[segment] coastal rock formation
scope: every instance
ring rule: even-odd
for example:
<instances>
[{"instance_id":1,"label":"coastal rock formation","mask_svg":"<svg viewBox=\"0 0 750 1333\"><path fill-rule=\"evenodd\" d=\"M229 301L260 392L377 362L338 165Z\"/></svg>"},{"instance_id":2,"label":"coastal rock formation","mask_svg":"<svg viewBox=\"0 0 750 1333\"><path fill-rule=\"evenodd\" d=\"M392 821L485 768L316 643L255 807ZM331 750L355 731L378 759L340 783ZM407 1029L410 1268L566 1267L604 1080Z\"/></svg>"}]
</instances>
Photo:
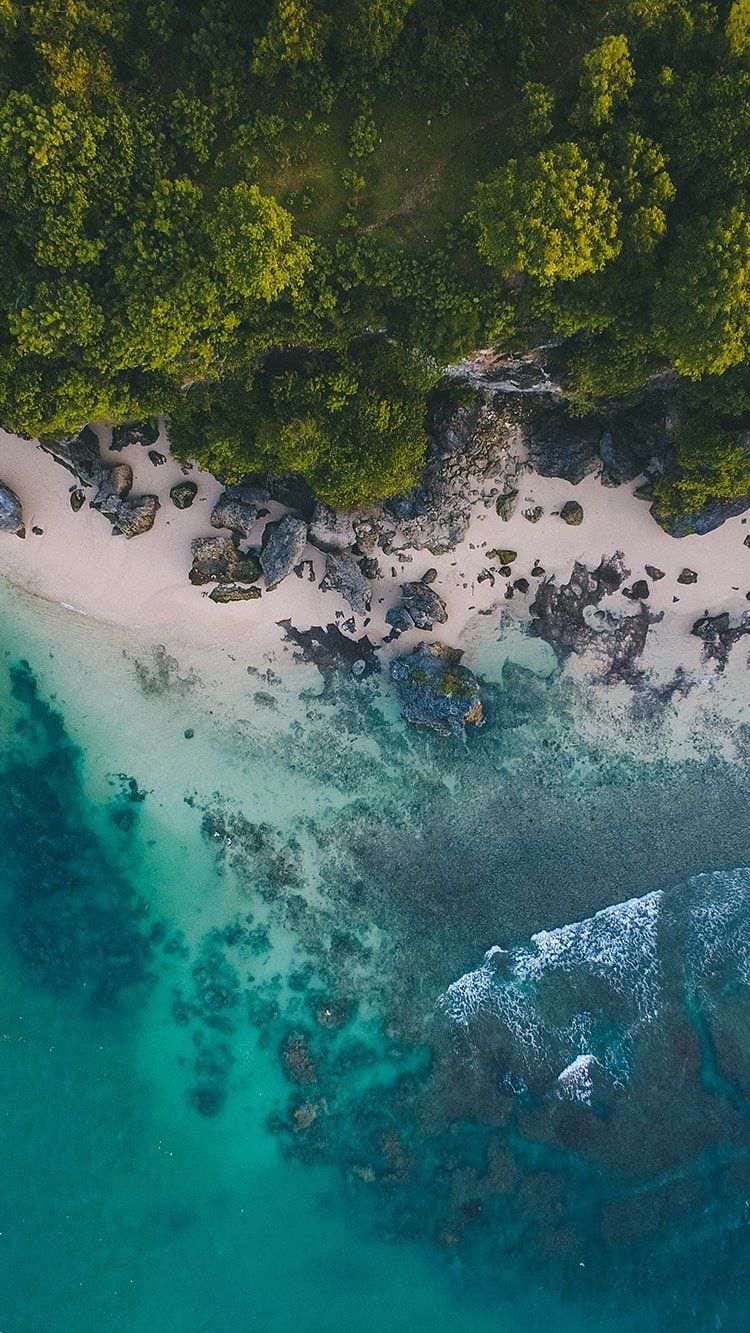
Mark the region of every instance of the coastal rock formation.
<instances>
[{"instance_id":1,"label":"coastal rock formation","mask_svg":"<svg viewBox=\"0 0 750 1333\"><path fill-rule=\"evenodd\" d=\"M335 591L341 594L355 614L364 615L369 613L371 605L371 589L355 557L349 553L337 554L329 553L326 558L325 573L320 585L322 591Z\"/></svg>"},{"instance_id":2,"label":"coastal rock formation","mask_svg":"<svg viewBox=\"0 0 750 1333\"><path fill-rule=\"evenodd\" d=\"M307 543L308 524L302 519L288 513L279 521L267 524L263 534L263 543L260 559L268 590L273 589L287 576L302 557Z\"/></svg>"},{"instance_id":3,"label":"coastal rock formation","mask_svg":"<svg viewBox=\"0 0 750 1333\"><path fill-rule=\"evenodd\" d=\"M210 519L212 526L219 528L227 528L244 538L248 537L251 529L260 513L255 498L255 488L245 488L242 484L224 489L212 511Z\"/></svg>"},{"instance_id":4,"label":"coastal rock formation","mask_svg":"<svg viewBox=\"0 0 750 1333\"><path fill-rule=\"evenodd\" d=\"M704 662L715 661L717 670L720 674L725 670L732 649L737 641L750 634L750 612L745 612L737 623L733 623L728 612L723 612L716 615L700 617L693 625L691 633L703 640L702 654Z\"/></svg>"},{"instance_id":5,"label":"coastal rock formation","mask_svg":"<svg viewBox=\"0 0 750 1333\"><path fill-rule=\"evenodd\" d=\"M431 631L435 623L444 624L448 618L446 604L430 584L423 581L405 583L401 585L401 603L388 611L385 618L387 622L400 632L415 628Z\"/></svg>"},{"instance_id":6,"label":"coastal rock formation","mask_svg":"<svg viewBox=\"0 0 750 1333\"><path fill-rule=\"evenodd\" d=\"M337 511L322 503L318 503L315 507L310 524L308 536L309 542L324 552L337 554L349 550L357 541L353 517L350 511Z\"/></svg>"},{"instance_id":7,"label":"coastal rock formation","mask_svg":"<svg viewBox=\"0 0 750 1333\"><path fill-rule=\"evenodd\" d=\"M552 576L539 585L531 610L530 632L549 643L563 662L571 653L590 654L601 663L605 680L623 680L632 684L640 679L637 663L643 651L650 626L662 618L663 613L653 613L641 602L636 613L624 614L601 608L600 604L605 597L619 590L629 573L624 564L622 553L617 551L611 558L602 560L596 569L590 570L580 562L575 562L569 583L558 586Z\"/></svg>"},{"instance_id":8,"label":"coastal rock formation","mask_svg":"<svg viewBox=\"0 0 750 1333\"><path fill-rule=\"evenodd\" d=\"M483 709L477 677L461 663L462 652L440 643L420 644L411 654L393 660L390 665L390 675L398 690L405 719L416 726L429 728L443 735L462 736L466 725L481 725L484 720Z\"/></svg>"},{"instance_id":9,"label":"coastal rock formation","mask_svg":"<svg viewBox=\"0 0 750 1333\"><path fill-rule=\"evenodd\" d=\"M77 435L65 435L60 437L42 436L39 442L40 448L71 473L84 486L99 485L109 466L101 461L98 437L92 429L86 425Z\"/></svg>"},{"instance_id":10,"label":"coastal rock formation","mask_svg":"<svg viewBox=\"0 0 750 1333\"><path fill-rule=\"evenodd\" d=\"M716 529L729 519L741 515L750 509L750 494L733 500L713 500L706 503L700 510L676 515L665 513L659 509L658 503L652 504L650 512L655 521L672 537L679 538L694 534L703 535Z\"/></svg>"},{"instance_id":11,"label":"coastal rock formation","mask_svg":"<svg viewBox=\"0 0 750 1333\"><path fill-rule=\"evenodd\" d=\"M602 434L601 422L595 418L573 418L559 405L532 415L528 435L528 457L533 469L543 476L558 477L577 485L588 474L597 470L600 464L599 446Z\"/></svg>"},{"instance_id":12,"label":"coastal rock formation","mask_svg":"<svg viewBox=\"0 0 750 1333\"><path fill-rule=\"evenodd\" d=\"M148 419L143 421L124 424L113 428L110 448L114 451L119 451L131 445L138 444L144 447L150 447L155 444L159 436L159 423L154 419Z\"/></svg>"},{"instance_id":13,"label":"coastal rock formation","mask_svg":"<svg viewBox=\"0 0 750 1333\"><path fill-rule=\"evenodd\" d=\"M174 485L170 490L170 498L177 509L184 510L191 507L197 493L197 486L195 482L189 481L182 481Z\"/></svg>"},{"instance_id":14,"label":"coastal rock formation","mask_svg":"<svg viewBox=\"0 0 750 1333\"><path fill-rule=\"evenodd\" d=\"M7 532L20 536L25 536L25 532L21 502L13 490L5 484L0 484L0 531Z\"/></svg>"}]
</instances>

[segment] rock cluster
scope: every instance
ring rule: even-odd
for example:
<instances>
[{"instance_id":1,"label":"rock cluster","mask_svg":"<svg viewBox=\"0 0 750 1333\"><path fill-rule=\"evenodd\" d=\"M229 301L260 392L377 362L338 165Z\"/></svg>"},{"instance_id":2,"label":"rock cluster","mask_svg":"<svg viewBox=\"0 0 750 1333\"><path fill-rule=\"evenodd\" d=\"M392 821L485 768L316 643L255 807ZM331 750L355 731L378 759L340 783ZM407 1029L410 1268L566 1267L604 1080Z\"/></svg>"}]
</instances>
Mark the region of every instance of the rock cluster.
<instances>
[{"instance_id":1,"label":"rock cluster","mask_svg":"<svg viewBox=\"0 0 750 1333\"><path fill-rule=\"evenodd\" d=\"M40 447L69 471L84 488L97 487L91 506L111 521L113 534L132 538L151 529L161 504L154 494L135 496L130 495L133 479L132 468L126 463L110 464L101 460L98 437L88 426L78 434L58 438L44 437L40 440ZM71 499L72 507L79 508L77 487Z\"/></svg>"},{"instance_id":2,"label":"rock cluster","mask_svg":"<svg viewBox=\"0 0 750 1333\"><path fill-rule=\"evenodd\" d=\"M429 728L443 735L462 736L467 725L480 726L484 720L483 707L477 679L471 671L461 664L462 653L441 643L420 644L411 654L392 660L390 667L390 675L398 691L405 718L415 726Z\"/></svg>"},{"instance_id":3,"label":"rock cluster","mask_svg":"<svg viewBox=\"0 0 750 1333\"><path fill-rule=\"evenodd\" d=\"M702 639L703 643L702 655L704 662L715 661L717 671L721 673L725 670L732 649L735 643L750 634L750 612L745 612L737 623L733 623L728 611L716 615L700 617L692 626L692 634Z\"/></svg>"}]
</instances>

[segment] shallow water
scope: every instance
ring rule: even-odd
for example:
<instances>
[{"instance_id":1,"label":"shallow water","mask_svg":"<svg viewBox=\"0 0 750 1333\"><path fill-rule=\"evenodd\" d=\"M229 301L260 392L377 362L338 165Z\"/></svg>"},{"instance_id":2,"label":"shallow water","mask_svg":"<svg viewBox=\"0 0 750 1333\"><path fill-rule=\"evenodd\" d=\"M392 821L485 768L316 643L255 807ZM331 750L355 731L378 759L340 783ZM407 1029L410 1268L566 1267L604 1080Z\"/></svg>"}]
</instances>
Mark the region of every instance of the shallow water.
<instances>
[{"instance_id":1,"label":"shallow water","mask_svg":"<svg viewBox=\"0 0 750 1333\"><path fill-rule=\"evenodd\" d=\"M464 745L405 730L386 679L328 680L301 664L157 651L3 590L2 822L0 1069L4 1167L0 1214L0 1329L5 1333L230 1329L319 1333L333 1329L492 1333L532 1329L746 1329L750 1201L750 1082L748 994L750 847L748 762L709 721L676 756L667 713L634 714L619 695L613 708L556 674L539 650L486 624L470 651L487 675L488 724Z\"/></svg>"}]
</instances>

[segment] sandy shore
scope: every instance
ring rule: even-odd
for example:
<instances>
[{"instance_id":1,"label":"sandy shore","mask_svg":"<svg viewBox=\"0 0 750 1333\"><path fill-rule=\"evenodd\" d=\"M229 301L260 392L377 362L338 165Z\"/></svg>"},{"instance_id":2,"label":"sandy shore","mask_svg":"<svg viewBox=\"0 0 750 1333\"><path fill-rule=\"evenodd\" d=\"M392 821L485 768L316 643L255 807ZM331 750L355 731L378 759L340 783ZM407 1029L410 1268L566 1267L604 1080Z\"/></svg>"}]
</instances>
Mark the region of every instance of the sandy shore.
<instances>
[{"instance_id":1,"label":"sandy shore","mask_svg":"<svg viewBox=\"0 0 750 1333\"><path fill-rule=\"evenodd\" d=\"M155 468L144 448L135 444L119 454L103 452L110 461L126 460L134 470L133 493L156 492L162 506L152 530L129 541L113 535L109 521L87 505L74 514L68 499L75 480L58 464L31 443L3 432L0 444L0 480L12 487L23 503L27 538L0 533L0 574L31 593L69 608L70 612L198 648L252 649L259 656L278 651L282 636L276 622L289 618L298 629L348 619L352 612L337 594L318 590L326 557L311 546L305 554L315 566L315 582L293 575L259 600L218 606L187 580L193 538L211 534L210 512L222 488L213 477L194 468L189 474L199 490L192 508L180 512L169 499L170 486L185 477L181 465L172 459ZM374 584L371 622L357 616L355 636L366 633L377 645L388 632L384 614L399 598L399 583L418 578L431 566L439 572L434 586L448 604L449 620L434 635L458 647L470 640L479 615L497 606L524 621L538 580L530 575L535 562L560 581L568 580L575 559L594 566L602 556L621 549L633 579L645 577L646 563L664 570L665 578L651 584L650 606L665 612L664 621L650 633L645 666L700 668L700 643L688 633L695 619L706 611L739 614L749 609L750 549L743 544L750 527L747 518L732 519L710 535L677 540L666 535L651 519L647 504L633 496L634 485L607 489L592 475L576 486L528 472L522 479L517 513L506 523L480 504L462 546L438 558L423 550L379 558L384 577ZM531 594L506 600L507 578L478 582L481 571L496 563L485 552L497 547L517 550L511 577L530 579ZM558 515L568 499L579 500L585 513L582 525L571 528ZM426 636L416 629L398 639L398 652ZM686 566L699 574L695 585L679 585L676 578ZM523 516L524 508L540 504L545 515L534 525ZM632 603L616 596L610 605L632 611ZM283 512L279 506L268 504L273 518Z\"/></svg>"}]
</instances>

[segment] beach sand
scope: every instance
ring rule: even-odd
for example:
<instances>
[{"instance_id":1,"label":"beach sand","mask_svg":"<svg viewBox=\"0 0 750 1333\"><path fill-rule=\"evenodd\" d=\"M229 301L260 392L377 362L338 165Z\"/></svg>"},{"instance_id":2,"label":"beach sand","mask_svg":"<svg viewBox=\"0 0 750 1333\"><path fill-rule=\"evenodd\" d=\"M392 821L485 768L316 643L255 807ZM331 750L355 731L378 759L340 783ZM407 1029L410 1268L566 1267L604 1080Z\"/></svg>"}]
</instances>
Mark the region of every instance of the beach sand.
<instances>
[{"instance_id":1,"label":"beach sand","mask_svg":"<svg viewBox=\"0 0 750 1333\"><path fill-rule=\"evenodd\" d=\"M152 531L129 540L113 536L109 520L86 505L75 514L69 504L74 478L33 443L3 432L0 447L0 480L14 489L23 505L27 537L0 534L0 574L26 591L70 609L73 613L127 628L157 640L208 648L253 650L258 658L277 652L283 637L277 622L289 618L298 630L349 619L352 612L337 593L319 591L326 557L310 545L304 555L314 565L315 581L293 575L258 600L218 606L188 580L193 538L213 534L209 513L223 487L210 475L194 468L188 474L199 486L192 508L180 512L169 499L169 489L186 475L176 459L154 467L145 448L135 444L118 454L102 450L106 460L130 462L134 473L133 493L157 493L162 504ZM664 570L665 578L650 584L649 606L666 614L650 635L644 665L669 670L677 664L699 667L700 643L689 631L698 615L726 610L737 616L749 609L750 550L744 543L750 520L736 517L709 535L674 539L663 532L649 515L648 504L632 495L635 485L608 488L592 475L578 485L528 472L521 478L518 510L508 522L478 504L463 544L445 555L416 550L379 558L383 577L373 584L372 618L356 617L355 638L366 633L377 646L389 631L384 614L399 598L399 583L420 578L430 567L439 571L434 586L448 605L449 619L430 636L463 647L478 616L495 607L524 622L538 579L530 577L535 561L560 582L566 582L577 559L592 567L618 549L623 552L632 580L645 577L646 563ZM477 581L481 571L499 563L486 554L495 547L516 550L511 579L529 578L531 593L504 599L509 580L495 573L495 580ZM560 507L569 499L579 500L585 514L581 526L569 526L559 516ZM425 637L425 631L411 630L386 649L401 652ZM695 585L679 585L676 578L685 566L699 575ZM530 524L522 512L537 504L545 510L540 522ZM619 595L608 600L612 609L633 610L633 604ZM285 512L271 501L271 518ZM259 541L264 519L249 540ZM157 447L168 454L164 439Z\"/></svg>"}]
</instances>

